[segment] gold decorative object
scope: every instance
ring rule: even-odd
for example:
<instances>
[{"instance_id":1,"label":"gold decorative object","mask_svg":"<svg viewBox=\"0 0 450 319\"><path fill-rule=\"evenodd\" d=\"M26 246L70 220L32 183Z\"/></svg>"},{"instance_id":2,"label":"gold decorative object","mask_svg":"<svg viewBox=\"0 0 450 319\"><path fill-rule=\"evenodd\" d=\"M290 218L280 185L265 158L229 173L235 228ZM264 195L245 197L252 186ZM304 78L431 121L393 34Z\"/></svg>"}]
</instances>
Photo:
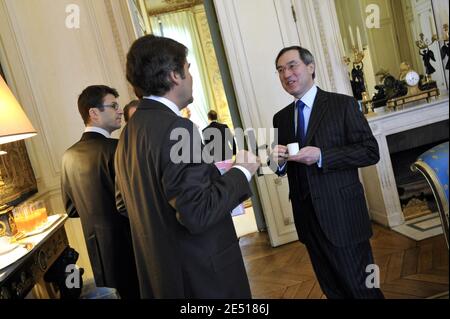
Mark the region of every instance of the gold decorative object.
<instances>
[{"instance_id":1,"label":"gold decorative object","mask_svg":"<svg viewBox=\"0 0 450 319\"><path fill-rule=\"evenodd\" d=\"M351 63L355 66L360 64L362 63L365 56L364 51L359 51L356 47L352 47L353 54L352 59L346 56L343 57L344 62L347 66L348 65Z\"/></svg>"},{"instance_id":2,"label":"gold decorative object","mask_svg":"<svg viewBox=\"0 0 450 319\"><path fill-rule=\"evenodd\" d=\"M443 34L442 41L447 42L449 41L449 28L448 24L444 24L443 27L443 32L444 30Z\"/></svg>"},{"instance_id":3,"label":"gold decorative object","mask_svg":"<svg viewBox=\"0 0 450 319\"><path fill-rule=\"evenodd\" d=\"M411 67L408 62L401 62L400 69L399 80L405 81L408 89L408 93L406 95L396 98L387 101L387 107L396 110L398 106L403 106L404 104L421 100L426 99L428 103L431 101L431 97L435 97L439 96L439 88L434 88L427 90L420 91L419 84L423 85L430 82L429 75L425 76L421 84L420 81L420 75L414 70Z\"/></svg>"},{"instance_id":4,"label":"gold decorative object","mask_svg":"<svg viewBox=\"0 0 450 319\"><path fill-rule=\"evenodd\" d=\"M425 37L423 33L420 33L419 35L420 39L416 41L416 45L419 49L423 50L424 49L428 49L428 47L432 45L434 42L438 40L438 36L436 34L432 35L431 41L430 41L426 38Z\"/></svg>"},{"instance_id":5,"label":"gold decorative object","mask_svg":"<svg viewBox=\"0 0 450 319\"><path fill-rule=\"evenodd\" d=\"M417 198L412 198L407 204L402 207L405 220L408 220L422 216L427 215L432 213L428 206L426 201L425 200L421 200Z\"/></svg>"},{"instance_id":6,"label":"gold decorative object","mask_svg":"<svg viewBox=\"0 0 450 319\"><path fill-rule=\"evenodd\" d=\"M352 63L351 78L352 89L354 96L357 100L362 100L362 93L366 91L366 87L365 82L366 84L364 73L364 67L363 60L365 55L361 45L358 46L362 49L357 49L354 45L352 48L353 55L352 58L347 57L343 57L343 60L346 65ZM358 42L360 43L360 39Z\"/></svg>"},{"instance_id":7,"label":"gold decorative object","mask_svg":"<svg viewBox=\"0 0 450 319\"><path fill-rule=\"evenodd\" d=\"M438 36L436 34L432 35L431 41L426 38L425 37L423 33L419 34L420 39L415 42L417 47L419 48L419 55L421 55L423 60L426 71L426 75L425 79L424 84L429 84L432 82L431 75L433 73L436 71L432 65L430 61L431 60L435 61L435 57L433 51L428 47L438 40Z\"/></svg>"},{"instance_id":8,"label":"gold decorative object","mask_svg":"<svg viewBox=\"0 0 450 319\"><path fill-rule=\"evenodd\" d=\"M17 229L13 215L12 210L14 208L4 205L0 205L0 237L3 236L12 236L17 233Z\"/></svg>"},{"instance_id":9,"label":"gold decorative object","mask_svg":"<svg viewBox=\"0 0 450 319\"><path fill-rule=\"evenodd\" d=\"M368 93L366 92L362 92L362 103L364 110L364 114L365 112L366 116L371 116L375 114L373 110L373 104L369 97Z\"/></svg>"},{"instance_id":10,"label":"gold decorative object","mask_svg":"<svg viewBox=\"0 0 450 319\"><path fill-rule=\"evenodd\" d=\"M400 65L400 67L399 80L405 80L405 77L408 72L412 69L409 63L407 62L402 62Z\"/></svg>"},{"instance_id":11,"label":"gold decorative object","mask_svg":"<svg viewBox=\"0 0 450 319\"><path fill-rule=\"evenodd\" d=\"M405 104L425 99L428 103L431 102L431 98L433 97L437 98L440 94L439 90L438 88L434 88L429 90L420 91L420 93L413 95L407 95L400 97L394 99L388 100L387 104L388 108L392 108L396 111L397 107L402 106Z\"/></svg>"}]
</instances>

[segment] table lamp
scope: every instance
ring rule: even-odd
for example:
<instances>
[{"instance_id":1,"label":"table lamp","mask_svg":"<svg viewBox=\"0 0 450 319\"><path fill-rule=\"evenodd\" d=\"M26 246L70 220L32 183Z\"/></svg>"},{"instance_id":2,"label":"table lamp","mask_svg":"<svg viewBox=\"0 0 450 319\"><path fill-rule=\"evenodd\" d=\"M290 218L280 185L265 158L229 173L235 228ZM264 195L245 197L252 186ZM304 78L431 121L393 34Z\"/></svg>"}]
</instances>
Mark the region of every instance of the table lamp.
<instances>
[{"instance_id":1,"label":"table lamp","mask_svg":"<svg viewBox=\"0 0 450 319\"><path fill-rule=\"evenodd\" d=\"M36 131L27 117L22 108L1 76L0 77L0 144L7 143L31 137L37 134Z\"/></svg>"}]
</instances>

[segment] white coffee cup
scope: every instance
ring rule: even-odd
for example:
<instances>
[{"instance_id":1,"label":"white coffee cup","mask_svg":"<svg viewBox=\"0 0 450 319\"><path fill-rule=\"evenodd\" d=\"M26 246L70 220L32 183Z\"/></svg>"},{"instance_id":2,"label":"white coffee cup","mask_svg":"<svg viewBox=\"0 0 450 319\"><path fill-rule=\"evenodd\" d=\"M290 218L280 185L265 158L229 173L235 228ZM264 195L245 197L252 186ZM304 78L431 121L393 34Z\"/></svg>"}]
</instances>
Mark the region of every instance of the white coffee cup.
<instances>
[{"instance_id":1,"label":"white coffee cup","mask_svg":"<svg viewBox=\"0 0 450 319\"><path fill-rule=\"evenodd\" d=\"M291 143L287 145L289 155L291 156L296 155L299 151L299 144L297 143Z\"/></svg>"}]
</instances>

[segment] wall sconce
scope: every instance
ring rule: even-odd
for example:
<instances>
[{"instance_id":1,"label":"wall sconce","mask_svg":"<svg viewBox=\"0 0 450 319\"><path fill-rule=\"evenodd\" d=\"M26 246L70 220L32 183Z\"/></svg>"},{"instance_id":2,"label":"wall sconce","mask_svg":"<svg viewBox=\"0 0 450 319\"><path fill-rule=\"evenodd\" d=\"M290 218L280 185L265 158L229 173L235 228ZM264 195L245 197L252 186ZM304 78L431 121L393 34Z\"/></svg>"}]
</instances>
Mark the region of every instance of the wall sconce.
<instances>
[{"instance_id":1,"label":"wall sconce","mask_svg":"<svg viewBox=\"0 0 450 319\"><path fill-rule=\"evenodd\" d=\"M0 144L7 143L31 137L37 135L36 131L29 120L18 102L2 77L0 75Z\"/></svg>"}]
</instances>

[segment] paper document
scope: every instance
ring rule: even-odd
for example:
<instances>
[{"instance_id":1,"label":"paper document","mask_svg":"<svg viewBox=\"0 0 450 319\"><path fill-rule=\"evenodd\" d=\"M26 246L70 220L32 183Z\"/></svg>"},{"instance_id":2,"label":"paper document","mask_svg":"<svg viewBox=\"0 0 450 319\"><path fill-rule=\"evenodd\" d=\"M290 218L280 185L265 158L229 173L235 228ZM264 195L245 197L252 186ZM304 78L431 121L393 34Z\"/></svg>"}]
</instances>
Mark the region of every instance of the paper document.
<instances>
[{"instance_id":1,"label":"paper document","mask_svg":"<svg viewBox=\"0 0 450 319\"><path fill-rule=\"evenodd\" d=\"M226 160L224 161L214 163L222 175L226 173L233 165L233 160ZM236 216L241 215L245 213L245 209L243 203L240 204L232 210L231 214L232 216Z\"/></svg>"}]
</instances>

